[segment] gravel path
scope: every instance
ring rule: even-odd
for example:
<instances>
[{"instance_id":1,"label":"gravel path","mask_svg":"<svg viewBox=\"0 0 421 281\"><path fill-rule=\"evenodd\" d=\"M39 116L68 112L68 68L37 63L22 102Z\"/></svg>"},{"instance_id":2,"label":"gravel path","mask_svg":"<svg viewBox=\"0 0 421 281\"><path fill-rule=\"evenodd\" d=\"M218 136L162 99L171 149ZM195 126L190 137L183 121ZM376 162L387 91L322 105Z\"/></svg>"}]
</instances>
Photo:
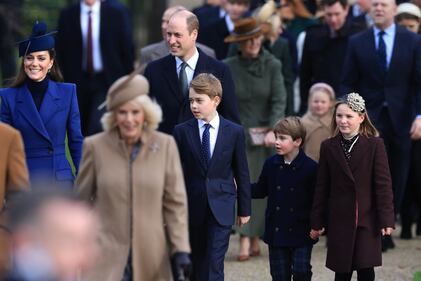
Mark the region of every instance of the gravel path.
<instances>
[{"instance_id":1,"label":"gravel path","mask_svg":"<svg viewBox=\"0 0 421 281\"><path fill-rule=\"evenodd\" d=\"M376 269L376 281L412 281L416 271L421 271L421 237L419 236L411 240L401 240L395 237L396 249L390 250L383 254L383 266ZM267 247L263 242L261 245L262 255L245 262L236 262L236 255L238 251L239 239L239 235L232 235L230 245L225 262L225 281L271 281L269 270L269 264ZM333 273L324 266L326 254L325 243L323 238L319 243L315 245L312 256L313 274L313 281L326 281L333 280ZM396 236L401 232L398 230L393 234ZM356 280L356 274L354 273L353 280Z\"/></svg>"}]
</instances>

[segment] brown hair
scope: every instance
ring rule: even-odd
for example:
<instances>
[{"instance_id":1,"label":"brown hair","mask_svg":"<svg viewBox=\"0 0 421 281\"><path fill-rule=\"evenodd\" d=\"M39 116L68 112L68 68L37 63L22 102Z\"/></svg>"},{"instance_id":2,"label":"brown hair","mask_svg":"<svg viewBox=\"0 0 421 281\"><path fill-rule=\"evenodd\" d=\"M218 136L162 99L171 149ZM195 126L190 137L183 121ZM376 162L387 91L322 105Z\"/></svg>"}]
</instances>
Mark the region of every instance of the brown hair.
<instances>
[{"instance_id":1,"label":"brown hair","mask_svg":"<svg viewBox=\"0 0 421 281\"><path fill-rule=\"evenodd\" d=\"M290 135L291 136L293 140L298 140L296 139L301 138L302 142L301 143L301 147L304 143L304 142L306 135L306 130L299 117L294 116L290 116L281 119L276 123L274 127L274 131L275 135L280 134Z\"/></svg>"},{"instance_id":2,"label":"brown hair","mask_svg":"<svg viewBox=\"0 0 421 281\"><path fill-rule=\"evenodd\" d=\"M308 10L302 0L286 0L292 7L293 13L297 16L305 18L312 18L313 16Z\"/></svg>"},{"instance_id":3,"label":"brown hair","mask_svg":"<svg viewBox=\"0 0 421 281\"><path fill-rule=\"evenodd\" d=\"M198 75L191 81L190 87L197 93L200 94L205 94L211 98L211 99L217 96L221 98L222 98L222 87L220 81L213 74L207 73L202 73Z\"/></svg>"},{"instance_id":4,"label":"brown hair","mask_svg":"<svg viewBox=\"0 0 421 281\"><path fill-rule=\"evenodd\" d=\"M245 6L250 4L250 0L230 0L226 1L232 4L234 4L245 5Z\"/></svg>"},{"instance_id":5,"label":"brown hair","mask_svg":"<svg viewBox=\"0 0 421 281\"><path fill-rule=\"evenodd\" d=\"M379 136L379 133L375 127L372 123L368 115L366 110L362 111L364 112L359 112L353 111L359 114L360 116L363 115L364 119L362 123L360 124L359 133L364 136L369 137L375 137ZM340 100L335 104L331 125L331 132L332 136L335 136L339 134L339 130L336 123L336 115L337 109L339 105L344 104L348 106L346 100Z\"/></svg>"},{"instance_id":6,"label":"brown hair","mask_svg":"<svg viewBox=\"0 0 421 281\"><path fill-rule=\"evenodd\" d=\"M57 82L61 82L64 81L62 74L59 68L58 63L56 59L56 53L54 49L49 49L48 52L50 56L50 58L54 60L53 66L52 66L50 71L49 74L50 79ZM24 84L27 77L27 76L24 70L24 56L21 61L21 66L19 70L18 74L13 81L9 86L10 87L19 87Z\"/></svg>"}]
</instances>

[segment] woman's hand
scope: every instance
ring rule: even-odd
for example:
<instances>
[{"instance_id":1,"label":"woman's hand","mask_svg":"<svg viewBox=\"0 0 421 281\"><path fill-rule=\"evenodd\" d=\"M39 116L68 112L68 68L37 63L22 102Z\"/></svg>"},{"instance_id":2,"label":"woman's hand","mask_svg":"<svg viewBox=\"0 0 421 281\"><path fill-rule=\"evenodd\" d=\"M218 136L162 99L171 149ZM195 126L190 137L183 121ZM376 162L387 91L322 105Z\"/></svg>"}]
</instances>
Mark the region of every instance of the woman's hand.
<instances>
[{"instance_id":1,"label":"woman's hand","mask_svg":"<svg viewBox=\"0 0 421 281\"><path fill-rule=\"evenodd\" d=\"M273 131L268 131L265 136L264 141L266 147L274 147L276 138L275 139L275 135Z\"/></svg>"},{"instance_id":2,"label":"woman's hand","mask_svg":"<svg viewBox=\"0 0 421 281\"><path fill-rule=\"evenodd\" d=\"M247 223L248 223L249 219L250 221L250 216L244 216L246 217L241 216L238 216L237 219L237 224L240 228L241 227Z\"/></svg>"},{"instance_id":3,"label":"woman's hand","mask_svg":"<svg viewBox=\"0 0 421 281\"><path fill-rule=\"evenodd\" d=\"M315 240L317 239L324 233L325 229L325 228L320 229L322 230L317 230L311 229L310 234L311 239Z\"/></svg>"},{"instance_id":4,"label":"woman's hand","mask_svg":"<svg viewBox=\"0 0 421 281\"><path fill-rule=\"evenodd\" d=\"M381 230L382 236L389 235L391 235L393 231L393 228L389 227L385 227L387 228L382 228Z\"/></svg>"}]
</instances>

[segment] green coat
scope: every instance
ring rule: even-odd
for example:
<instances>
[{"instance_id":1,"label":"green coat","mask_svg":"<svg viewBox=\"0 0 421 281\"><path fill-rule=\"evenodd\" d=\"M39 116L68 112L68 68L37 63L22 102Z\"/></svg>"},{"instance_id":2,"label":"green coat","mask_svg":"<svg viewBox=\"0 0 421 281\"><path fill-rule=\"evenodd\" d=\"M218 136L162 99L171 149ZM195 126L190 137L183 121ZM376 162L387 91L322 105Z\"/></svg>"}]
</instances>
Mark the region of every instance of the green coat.
<instances>
[{"instance_id":1,"label":"green coat","mask_svg":"<svg viewBox=\"0 0 421 281\"><path fill-rule=\"evenodd\" d=\"M282 66L278 59L277 59L267 51L263 49L257 59L248 59L242 58L240 54L234 57L227 58L224 62L229 66L232 74L236 89L236 95L241 121L246 131L246 152L248 160L251 180L253 182L257 181L264 163L265 159L271 155L272 150L262 146L253 146L248 133L248 129L254 127L261 127L265 126L272 127L280 118L284 117L287 97L282 74ZM250 222L244 227L238 230L240 233L251 237L263 235L264 227L264 213L266 206L266 200L258 199L252 201L252 214Z\"/></svg>"},{"instance_id":2,"label":"green coat","mask_svg":"<svg viewBox=\"0 0 421 281\"><path fill-rule=\"evenodd\" d=\"M264 41L263 47L268 51L281 62L282 66L282 74L284 81L285 88L287 92L287 100L286 104L285 115L295 115L294 110L294 96L293 89L294 79L294 75L292 67L292 58L291 53L289 48L289 44L287 39L280 37L272 44L269 40ZM239 51L239 46L235 43L230 44L230 45L227 57L236 56Z\"/></svg>"}]
</instances>

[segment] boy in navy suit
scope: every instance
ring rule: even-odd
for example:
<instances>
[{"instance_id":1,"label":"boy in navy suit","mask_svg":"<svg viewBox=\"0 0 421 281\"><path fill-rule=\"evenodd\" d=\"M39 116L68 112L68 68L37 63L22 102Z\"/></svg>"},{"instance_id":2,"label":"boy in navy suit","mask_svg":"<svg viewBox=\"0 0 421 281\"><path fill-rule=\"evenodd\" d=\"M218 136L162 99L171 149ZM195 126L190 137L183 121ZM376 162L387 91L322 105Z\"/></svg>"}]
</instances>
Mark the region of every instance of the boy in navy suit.
<instances>
[{"instance_id":1,"label":"boy in navy suit","mask_svg":"<svg viewBox=\"0 0 421 281\"><path fill-rule=\"evenodd\" d=\"M315 241L310 238L310 218L317 171L317 163L307 156L301 148L306 135L305 129L298 117L288 117L280 120L275 126L274 131L276 138L275 146L276 150L276 155L269 157L265 162L258 182L252 185L252 198L259 198L268 197L266 215L264 241L269 247L270 270L273 281L280 281L291 280L292 275L294 280L307 281L311 280L312 272L310 263L312 248Z\"/></svg>"},{"instance_id":2,"label":"boy in navy suit","mask_svg":"<svg viewBox=\"0 0 421 281\"><path fill-rule=\"evenodd\" d=\"M244 130L241 126L229 121L218 115L217 108L222 98L222 89L220 81L213 74L203 73L195 77L190 84L189 95L190 108L195 118L175 126L174 134L180 153L188 197L189 215L189 231L192 250L193 274L192 280L199 281L224 281L224 258L228 247L231 228L236 219L235 212L235 204L237 200L237 223L241 226L249 221L251 210L251 194L249 174L245 150L245 141Z\"/></svg>"}]
</instances>

